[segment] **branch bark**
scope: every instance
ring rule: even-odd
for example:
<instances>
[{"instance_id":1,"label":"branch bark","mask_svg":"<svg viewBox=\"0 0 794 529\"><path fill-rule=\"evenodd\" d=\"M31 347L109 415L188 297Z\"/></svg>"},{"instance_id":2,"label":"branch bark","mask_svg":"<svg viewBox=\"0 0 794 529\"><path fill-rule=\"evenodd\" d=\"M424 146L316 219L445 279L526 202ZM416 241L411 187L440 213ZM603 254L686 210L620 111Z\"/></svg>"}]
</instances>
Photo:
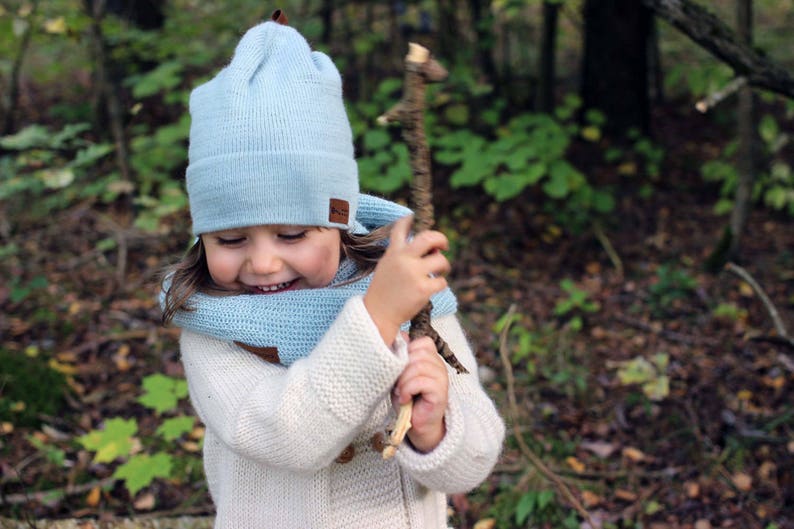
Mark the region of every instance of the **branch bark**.
<instances>
[{"instance_id":1,"label":"branch bark","mask_svg":"<svg viewBox=\"0 0 794 529\"><path fill-rule=\"evenodd\" d=\"M411 184L411 201L415 213L414 232L420 232L431 228L434 223L434 216L432 200L432 180L430 158L424 127L424 118L426 83L440 81L446 78L448 71L430 56L429 50L415 43L409 43L409 51L405 59L405 75L402 100L376 120L381 126L397 121L401 124L403 138L408 148L413 176ZM443 359L459 373L467 373L466 369L457 359L446 343L430 325L430 316L433 304L429 303L411 320L410 333L410 340L424 335L431 337ZM410 427L412 404L402 405L388 443L383 452L384 459L392 457Z\"/></svg>"},{"instance_id":2,"label":"branch bark","mask_svg":"<svg viewBox=\"0 0 794 529\"><path fill-rule=\"evenodd\" d=\"M737 75L746 77L751 86L767 89L778 94L794 99L794 78L784 69L771 61L760 52L742 41L738 35L719 18L691 0L641 0L645 5L666 21L685 34L702 47L733 68Z\"/></svg>"}]
</instances>

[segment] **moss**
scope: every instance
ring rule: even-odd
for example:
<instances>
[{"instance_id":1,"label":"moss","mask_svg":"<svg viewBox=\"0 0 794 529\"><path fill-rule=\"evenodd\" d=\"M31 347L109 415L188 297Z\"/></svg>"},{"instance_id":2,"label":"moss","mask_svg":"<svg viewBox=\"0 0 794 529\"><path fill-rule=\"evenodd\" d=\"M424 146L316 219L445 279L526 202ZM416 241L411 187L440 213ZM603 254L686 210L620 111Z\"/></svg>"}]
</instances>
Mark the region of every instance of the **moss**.
<instances>
[{"instance_id":1,"label":"moss","mask_svg":"<svg viewBox=\"0 0 794 529\"><path fill-rule=\"evenodd\" d=\"M10 351L0 348L0 398L0 420L7 421L20 426L37 426L41 421L41 415L50 416L57 415L65 405L65 397L68 387L65 376L48 365L47 359L40 356L30 358L22 352Z\"/></svg>"}]
</instances>

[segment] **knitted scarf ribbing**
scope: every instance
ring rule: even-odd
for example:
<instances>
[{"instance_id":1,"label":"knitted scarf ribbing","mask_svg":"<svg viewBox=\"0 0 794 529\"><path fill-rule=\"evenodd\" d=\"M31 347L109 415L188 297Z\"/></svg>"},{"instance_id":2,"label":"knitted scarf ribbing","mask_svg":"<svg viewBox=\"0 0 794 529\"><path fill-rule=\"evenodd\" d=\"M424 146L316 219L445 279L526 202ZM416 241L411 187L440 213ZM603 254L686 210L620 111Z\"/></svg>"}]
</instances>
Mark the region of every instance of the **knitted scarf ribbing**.
<instances>
[{"instance_id":1,"label":"knitted scarf ribbing","mask_svg":"<svg viewBox=\"0 0 794 529\"><path fill-rule=\"evenodd\" d=\"M334 279L327 287L263 295L214 296L198 292L189 299L188 306L194 310L177 312L173 320L177 326L224 340L241 342L254 347L277 347L279 363L287 366L311 352L334 321L349 298L364 294L371 281L372 274L353 281L358 271L352 261L344 259L341 264ZM360 195L354 231L359 232L388 224L409 213L408 209L389 201L366 195ZM447 289L432 297L433 317L455 313L457 309L456 297ZM165 280L163 290L168 289L169 278ZM161 305L164 300L164 292L160 292Z\"/></svg>"}]
</instances>

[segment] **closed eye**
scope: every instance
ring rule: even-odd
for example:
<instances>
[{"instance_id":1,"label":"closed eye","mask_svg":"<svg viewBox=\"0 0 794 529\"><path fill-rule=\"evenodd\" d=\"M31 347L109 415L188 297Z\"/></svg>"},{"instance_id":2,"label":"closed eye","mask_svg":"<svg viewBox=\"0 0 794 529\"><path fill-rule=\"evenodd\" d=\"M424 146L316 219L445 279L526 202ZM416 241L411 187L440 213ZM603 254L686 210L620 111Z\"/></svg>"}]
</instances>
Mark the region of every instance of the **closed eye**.
<instances>
[{"instance_id":1,"label":"closed eye","mask_svg":"<svg viewBox=\"0 0 794 529\"><path fill-rule=\"evenodd\" d=\"M281 233L277 236L281 239L288 242L301 240L306 237L307 231L303 231L296 233Z\"/></svg>"},{"instance_id":2,"label":"closed eye","mask_svg":"<svg viewBox=\"0 0 794 529\"><path fill-rule=\"evenodd\" d=\"M217 237L217 241L219 245L224 246L232 246L241 244L245 241L245 237Z\"/></svg>"}]
</instances>

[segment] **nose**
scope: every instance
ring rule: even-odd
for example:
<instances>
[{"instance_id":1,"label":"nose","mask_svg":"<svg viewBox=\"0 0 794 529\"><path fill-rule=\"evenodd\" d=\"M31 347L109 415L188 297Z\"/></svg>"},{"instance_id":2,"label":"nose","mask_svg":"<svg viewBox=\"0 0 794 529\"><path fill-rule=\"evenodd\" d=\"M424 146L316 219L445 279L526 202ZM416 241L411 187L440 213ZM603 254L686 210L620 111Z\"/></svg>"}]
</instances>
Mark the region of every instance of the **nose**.
<instances>
[{"instance_id":1,"label":"nose","mask_svg":"<svg viewBox=\"0 0 794 529\"><path fill-rule=\"evenodd\" d=\"M257 240L248 255L248 266L251 273L264 276L272 274L281 270L283 266L283 262L277 250L273 244L265 240Z\"/></svg>"}]
</instances>

